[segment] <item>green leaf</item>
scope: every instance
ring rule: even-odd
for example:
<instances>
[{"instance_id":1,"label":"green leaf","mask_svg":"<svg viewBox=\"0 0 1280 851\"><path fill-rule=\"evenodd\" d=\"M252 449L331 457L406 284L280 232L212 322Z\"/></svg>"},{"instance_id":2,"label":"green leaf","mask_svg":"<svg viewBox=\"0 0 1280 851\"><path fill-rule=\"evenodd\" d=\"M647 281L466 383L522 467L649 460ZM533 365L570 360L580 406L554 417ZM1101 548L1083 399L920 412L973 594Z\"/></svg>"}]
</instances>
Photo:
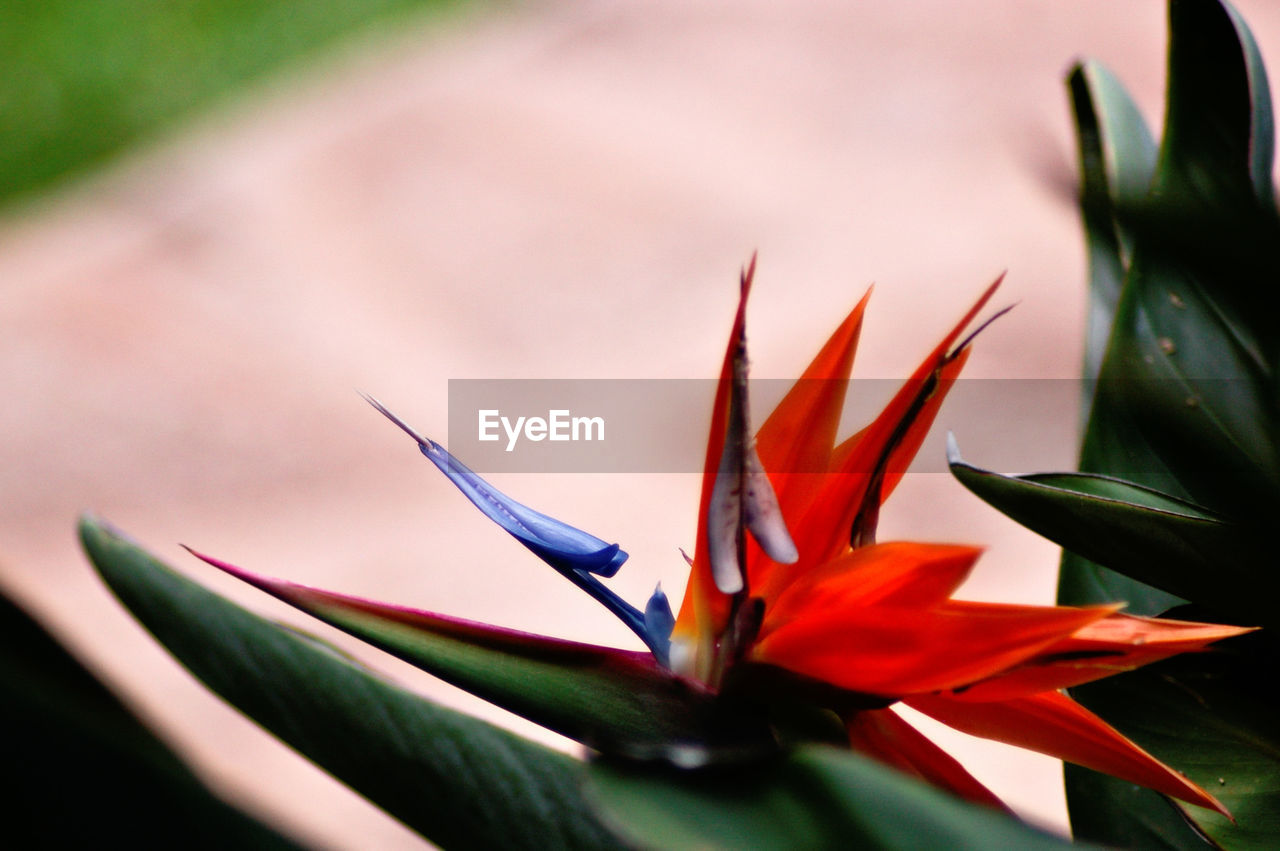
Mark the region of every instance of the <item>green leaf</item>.
<instances>
[{"instance_id":1,"label":"green leaf","mask_svg":"<svg viewBox=\"0 0 1280 851\"><path fill-rule=\"evenodd\" d=\"M1082 460L1085 470L1120 476L1190 500L1238 519L1266 522L1280 499L1280 452L1275 393L1276 317L1280 294L1280 226L1276 222L1270 181L1272 142L1268 84L1246 27L1229 7L1212 0L1172 2L1167 124L1151 193L1143 204L1119 212L1135 233L1134 258L1125 283L1097 390Z\"/></svg>"},{"instance_id":2,"label":"green leaf","mask_svg":"<svg viewBox=\"0 0 1280 851\"><path fill-rule=\"evenodd\" d=\"M1272 165L1274 154L1274 127L1269 81L1254 38L1240 14L1226 0L1172 0L1169 5L1170 31L1167 107L1157 179L1157 190L1179 192L1216 206L1248 207L1243 195L1264 208L1273 209Z\"/></svg>"},{"instance_id":3,"label":"green leaf","mask_svg":"<svg viewBox=\"0 0 1280 851\"><path fill-rule=\"evenodd\" d=\"M1170 109L1155 188L1147 200L1139 202L1133 177L1151 168L1147 135L1122 90L1099 66L1087 62L1070 80L1081 148L1082 184L1094 301L1116 268L1126 268L1126 280L1101 378L1084 407L1091 412L1080 468L1126 479L1206 506L1236 518L1258 519L1277 498L1274 358L1265 353L1280 336L1257 322L1274 324L1275 288L1265 283L1279 279L1274 248L1278 238L1270 201L1271 117L1267 80L1250 33L1232 9L1211 0L1171 3ZM1178 597L1069 553L1063 559L1059 600L1074 605L1124 598L1135 612L1156 614L1183 601ZM1106 333L1090 329L1089 351ZM1122 234L1137 247L1121 253Z\"/></svg>"},{"instance_id":4,"label":"green leaf","mask_svg":"<svg viewBox=\"0 0 1280 851\"><path fill-rule=\"evenodd\" d=\"M612 848L618 841L594 819L581 796L582 763L488 724L441 707L383 681L324 644L257 617L180 576L98 521L86 518L80 524L81 541L93 564L122 603L176 658L211 689L309 759L433 842L452 848Z\"/></svg>"},{"instance_id":5,"label":"green leaf","mask_svg":"<svg viewBox=\"0 0 1280 851\"><path fill-rule=\"evenodd\" d=\"M1157 148L1135 104L1117 79L1101 64L1091 61L1075 64L1067 79L1074 117L1081 176L1081 205L1089 264L1089 307L1086 336L1084 377L1089 381L1098 375L1132 250L1132 238L1116 219L1117 208L1133 206L1145 196L1154 172Z\"/></svg>"},{"instance_id":6,"label":"green leaf","mask_svg":"<svg viewBox=\"0 0 1280 851\"><path fill-rule=\"evenodd\" d=\"M1216 0L1172 0L1166 125L1151 193L1140 203L1115 206L1116 219L1132 237L1133 249L1093 398L1080 469L1122 479L1201 506L1241 527L1242 552L1256 554L1252 561L1227 558L1228 566L1205 565L1202 580L1175 584L1178 592L1219 608L1212 616L1243 623L1277 607L1272 558L1259 546L1280 504L1280 431L1277 407L1277 358L1280 354L1280 239L1271 184L1273 129L1268 82L1251 35L1234 9ZM1194 753L1210 754L1216 745L1202 737L1226 716L1238 719L1238 737L1261 742L1267 736L1249 715L1255 700L1247 677L1218 681L1212 703L1181 703L1177 719L1183 748L1158 735L1147 740L1134 732L1159 726L1166 714L1169 683L1144 670L1073 690L1074 697L1178 766L1195 764ZM1082 836L1147 848L1207 847L1156 795L1125 791L1112 780L1068 769L1068 796L1073 824ZM1125 598L1138 613L1161 614L1179 599L1068 551L1062 561L1058 600L1069 605ZM1260 810L1247 806L1237 812L1239 837L1255 837L1259 847L1275 847L1277 833ZM1233 776L1239 789L1268 783L1269 770L1245 760ZM1212 592L1219 577L1244 589L1234 595ZM1108 692L1127 682L1134 689L1124 701L1108 700ZM1215 657L1205 655L1182 660L1191 672ZM1216 819L1196 814L1196 822L1213 833ZM1219 795L1218 778L1205 775L1205 785ZM1151 579L1150 572L1125 568L1129 573Z\"/></svg>"},{"instance_id":7,"label":"green leaf","mask_svg":"<svg viewBox=\"0 0 1280 851\"><path fill-rule=\"evenodd\" d=\"M1180 808L1170 799L1152 790L1069 763L1064 763L1065 786L1070 803L1070 819L1073 836L1078 840L1093 841L1127 849L1142 849L1146 851L1209 851L1213 847L1188 822Z\"/></svg>"},{"instance_id":8,"label":"green leaf","mask_svg":"<svg viewBox=\"0 0 1280 851\"><path fill-rule=\"evenodd\" d=\"M1237 820L1235 824L1215 813L1197 809L1196 822L1214 841L1229 849L1274 849L1280 832L1280 716L1274 711L1280 696L1271 678L1280 660L1273 638L1261 633L1234 640L1222 649L1199 656L1181 657L1090 685L1090 706L1140 745L1158 753L1219 798ZM1073 825L1089 818L1090 808L1073 806ZM1135 706L1157 707L1159 711L1133 712ZM1116 841L1111 833L1096 838ZM1091 795L1091 783L1081 791ZM1200 847L1184 838L1191 847Z\"/></svg>"},{"instance_id":9,"label":"green leaf","mask_svg":"<svg viewBox=\"0 0 1280 851\"><path fill-rule=\"evenodd\" d=\"M1084 558L1161 589L1258 623L1280 624L1280 613L1271 602L1280 597L1280 577L1257 569L1268 557L1268 549L1252 530L1184 500L1114 478L1086 473L1059 473L1004 476L964 463L952 439L948 446L950 471L971 491L1012 519Z\"/></svg>"},{"instance_id":10,"label":"green leaf","mask_svg":"<svg viewBox=\"0 0 1280 851\"><path fill-rule=\"evenodd\" d=\"M773 750L777 746L762 714L698 688L658 665L651 655L545 637L343 595L250 573L220 560L197 554L203 560L330 624L482 698L598 750L621 753L636 759L711 760Z\"/></svg>"},{"instance_id":11,"label":"green leaf","mask_svg":"<svg viewBox=\"0 0 1280 851\"><path fill-rule=\"evenodd\" d=\"M288 849L299 846L220 800L98 680L25 613L5 597L0 597L0 725L7 733L1 753L10 782L5 792L4 838L9 847L97 847L114 845L148 847Z\"/></svg>"},{"instance_id":12,"label":"green leaf","mask_svg":"<svg viewBox=\"0 0 1280 851\"><path fill-rule=\"evenodd\" d=\"M1095 394L1081 458L1081 469L1121 478L1200 505L1241 524L1263 530L1280 498L1280 460L1274 374L1276 280L1280 280L1279 233L1270 199L1271 124L1268 86L1248 29L1231 9L1213 0L1172 2L1168 120L1152 192L1144 203L1117 212L1134 234L1135 246ZM1180 600L1073 555L1063 561L1059 598L1066 603L1092 602L1105 597L1128 599L1152 615ZM1275 595L1245 601L1246 614L1270 606ZM1263 590L1268 581L1258 560L1252 568ZM1181 594L1198 591L1175 582Z\"/></svg>"},{"instance_id":13,"label":"green leaf","mask_svg":"<svg viewBox=\"0 0 1280 851\"><path fill-rule=\"evenodd\" d=\"M961 801L856 753L810 744L763 765L689 772L639 768L633 764L599 761L590 765L590 790L607 820L632 841L645 848L754 849L839 848L882 849L971 849L1014 848L1030 851L1070 848L1069 842L1038 831L1000 812Z\"/></svg>"}]
</instances>

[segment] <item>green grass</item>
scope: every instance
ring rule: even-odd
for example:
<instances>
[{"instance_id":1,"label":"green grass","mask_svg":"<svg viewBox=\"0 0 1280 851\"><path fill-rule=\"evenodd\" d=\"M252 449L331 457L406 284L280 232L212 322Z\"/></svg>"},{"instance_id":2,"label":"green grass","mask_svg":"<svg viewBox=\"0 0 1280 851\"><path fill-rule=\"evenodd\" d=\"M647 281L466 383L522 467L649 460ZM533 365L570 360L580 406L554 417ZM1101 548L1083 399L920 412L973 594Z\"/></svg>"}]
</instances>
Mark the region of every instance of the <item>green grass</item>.
<instances>
[{"instance_id":1,"label":"green grass","mask_svg":"<svg viewBox=\"0 0 1280 851\"><path fill-rule=\"evenodd\" d=\"M345 37L410 17L414 12L455 5L458 0L33 0L0 0L0 205L9 205L61 180L86 171L133 144L144 141L237 88L315 56Z\"/></svg>"}]
</instances>

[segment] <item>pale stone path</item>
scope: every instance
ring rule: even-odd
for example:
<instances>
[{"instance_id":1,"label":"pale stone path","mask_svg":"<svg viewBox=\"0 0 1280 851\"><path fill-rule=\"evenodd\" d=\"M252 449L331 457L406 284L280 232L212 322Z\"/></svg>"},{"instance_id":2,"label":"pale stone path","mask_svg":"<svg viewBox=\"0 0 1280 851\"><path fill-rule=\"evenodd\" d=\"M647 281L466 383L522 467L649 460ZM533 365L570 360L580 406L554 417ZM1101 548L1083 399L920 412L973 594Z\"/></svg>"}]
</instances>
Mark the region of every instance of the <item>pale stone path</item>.
<instances>
[{"instance_id":1,"label":"pale stone path","mask_svg":"<svg viewBox=\"0 0 1280 851\"><path fill-rule=\"evenodd\" d=\"M0 578L161 728L218 788L311 841L337 848L417 847L414 837L278 745L192 682L128 618L95 580L72 542L77 511L98 510L190 574L272 616L302 620L195 563L174 545L180 540L258 570L352 592L578 638L627 643L630 635L478 515L355 391L373 392L429 434L444 435L450 377L712 377L731 318L737 268L758 247L761 263L749 327L756 375L792 376L870 281L879 284L862 339L859 376L902 376L995 274L1010 270L1000 301L1021 305L980 340L969 374L982 377L1072 378L1080 355L1083 261L1070 187L1072 152L1061 80L1071 57L1094 54L1122 74L1152 118L1159 112L1164 26L1160 2L670 2L644 4L565 2L462 18L431 34L408 34L257 94L97 179L0 223L0 446ZM615 582L626 597L641 600L659 577L678 594L685 570L675 547L692 545L696 484L692 476L502 477L512 494L628 547L633 558ZM1055 550L979 504L943 475L912 476L884 513L884 536L985 543L991 547L965 593L994 600L1050 601ZM1012 446L1023 468L1068 465L1074 411L1026 403L984 419L978 411L942 417L980 464L982 446ZM1061 828L1060 779L1052 761L949 737L946 742L1027 816ZM358 654L407 683L470 711L498 713L373 652ZM1280 55L1280 7L1241 0L1268 56Z\"/></svg>"}]
</instances>

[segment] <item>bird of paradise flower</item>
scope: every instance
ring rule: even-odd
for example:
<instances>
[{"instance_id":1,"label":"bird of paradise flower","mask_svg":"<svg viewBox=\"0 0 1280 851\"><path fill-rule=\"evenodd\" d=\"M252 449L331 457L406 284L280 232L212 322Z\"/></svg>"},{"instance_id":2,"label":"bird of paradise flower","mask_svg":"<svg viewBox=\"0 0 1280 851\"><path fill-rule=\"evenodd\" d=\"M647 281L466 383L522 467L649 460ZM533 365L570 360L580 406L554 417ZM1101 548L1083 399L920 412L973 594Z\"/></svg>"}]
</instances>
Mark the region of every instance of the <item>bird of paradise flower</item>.
<instances>
[{"instance_id":1,"label":"bird of paradise flower","mask_svg":"<svg viewBox=\"0 0 1280 851\"><path fill-rule=\"evenodd\" d=\"M715 396L689 583L677 617L659 588L641 611L604 585L628 557L619 547L511 500L370 397L369 401L413 438L421 451L483 512L548 564L616 614L650 649L637 652L555 639L325 591L254 574L198 552L196 556L329 623L503 707L603 752L686 765L750 757L812 733L814 717L839 728L840 743L968 799L1001 808L1002 803L948 754L911 726L893 707L900 703L964 732L1049 754L1229 815L1213 796L1145 751L1061 691L1249 631L1243 628L1123 615L1120 604L1076 608L969 602L951 599L981 551L971 546L875 541L878 514L928 433L940 405L965 364L976 332L961 338L999 284L994 283L926 358L875 420L840 444L836 434L868 295L855 306L752 440L747 398L745 312L755 259L741 274L741 297ZM810 724L789 724L798 709L809 714Z\"/></svg>"}]
</instances>

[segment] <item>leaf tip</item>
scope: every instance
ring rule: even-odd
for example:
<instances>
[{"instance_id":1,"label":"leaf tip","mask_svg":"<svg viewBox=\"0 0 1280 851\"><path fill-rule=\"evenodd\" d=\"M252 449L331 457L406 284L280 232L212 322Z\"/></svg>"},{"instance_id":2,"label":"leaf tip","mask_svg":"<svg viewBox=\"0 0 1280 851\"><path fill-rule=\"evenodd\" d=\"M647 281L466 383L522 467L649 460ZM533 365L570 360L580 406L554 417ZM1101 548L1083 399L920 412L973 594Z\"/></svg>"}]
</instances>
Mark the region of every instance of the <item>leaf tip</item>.
<instances>
[{"instance_id":1,"label":"leaf tip","mask_svg":"<svg viewBox=\"0 0 1280 851\"><path fill-rule=\"evenodd\" d=\"M953 467L964 464L958 446L958 442L953 432L948 430L946 437L946 457L949 466Z\"/></svg>"},{"instance_id":2,"label":"leaf tip","mask_svg":"<svg viewBox=\"0 0 1280 851\"><path fill-rule=\"evenodd\" d=\"M85 510L79 517L77 524L77 532L83 546L87 549L91 546L109 540L113 540L133 546L140 547L139 543L131 536L94 512Z\"/></svg>"}]
</instances>

